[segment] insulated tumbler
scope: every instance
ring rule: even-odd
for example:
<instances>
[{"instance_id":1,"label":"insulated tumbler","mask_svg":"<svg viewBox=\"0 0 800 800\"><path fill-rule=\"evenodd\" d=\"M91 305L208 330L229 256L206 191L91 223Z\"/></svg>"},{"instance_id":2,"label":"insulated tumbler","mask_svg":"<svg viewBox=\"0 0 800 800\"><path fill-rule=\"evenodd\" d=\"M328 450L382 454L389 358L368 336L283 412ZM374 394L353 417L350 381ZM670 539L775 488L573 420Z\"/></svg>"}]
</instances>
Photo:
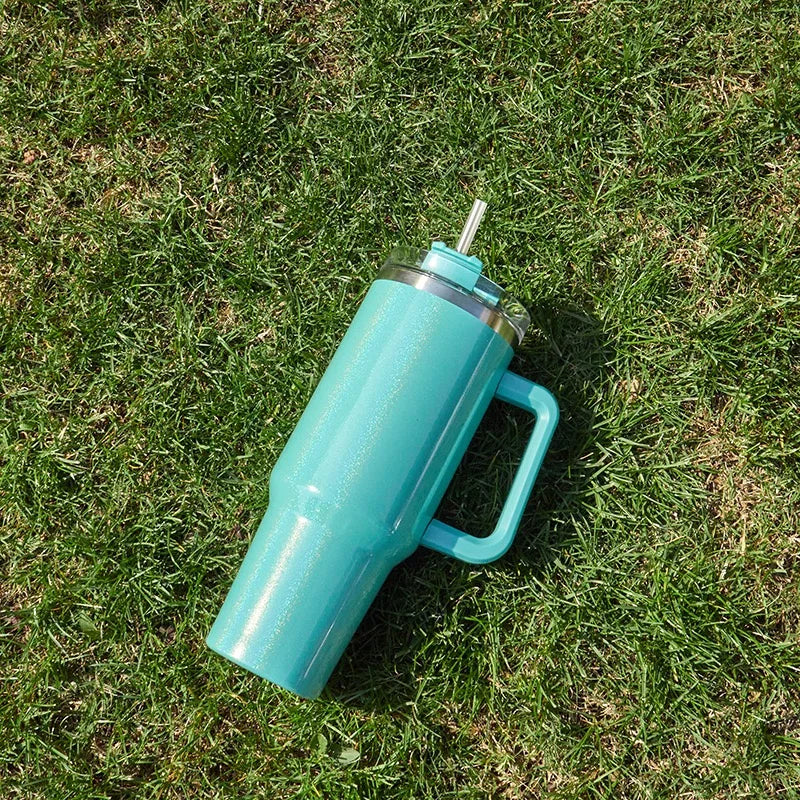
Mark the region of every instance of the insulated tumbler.
<instances>
[{"instance_id":1,"label":"insulated tumbler","mask_svg":"<svg viewBox=\"0 0 800 800\"><path fill-rule=\"evenodd\" d=\"M429 250L397 247L390 255L367 294L271 474L269 506L206 642L213 650L245 668L306 698L317 697L390 570L421 545L472 563L486 563L503 555L511 544L558 419L558 406L549 391L507 370L515 346L522 340L530 319L522 306L482 274L482 261L466 254L486 204L477 201L455 250L435 241ZM448 485L492 397L534 413L535 424L494 531L480 539L432 518Z\"/></svg>"}]
</instances>

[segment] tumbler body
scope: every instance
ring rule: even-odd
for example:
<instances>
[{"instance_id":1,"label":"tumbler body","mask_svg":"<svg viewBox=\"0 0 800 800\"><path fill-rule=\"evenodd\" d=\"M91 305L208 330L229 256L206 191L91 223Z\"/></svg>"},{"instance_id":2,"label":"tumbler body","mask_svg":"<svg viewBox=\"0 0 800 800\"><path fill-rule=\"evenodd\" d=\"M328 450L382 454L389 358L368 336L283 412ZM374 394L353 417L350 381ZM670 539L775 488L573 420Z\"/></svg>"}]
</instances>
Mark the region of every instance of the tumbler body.
<instances>
[{"instance_id":1,"label":"tumbler body","mask_svg":"<svg viewBox=\"0 0 800 800\"><path fill-rule=\"evenodd\" d=\"M390 570L416 549L512 357L511 345L483 321L445 299L397 281L380 279L373 283L271 474L269 506L207 641L212 649L251 671L305 697L317 697Z\"/></svg>"}]
</instances>

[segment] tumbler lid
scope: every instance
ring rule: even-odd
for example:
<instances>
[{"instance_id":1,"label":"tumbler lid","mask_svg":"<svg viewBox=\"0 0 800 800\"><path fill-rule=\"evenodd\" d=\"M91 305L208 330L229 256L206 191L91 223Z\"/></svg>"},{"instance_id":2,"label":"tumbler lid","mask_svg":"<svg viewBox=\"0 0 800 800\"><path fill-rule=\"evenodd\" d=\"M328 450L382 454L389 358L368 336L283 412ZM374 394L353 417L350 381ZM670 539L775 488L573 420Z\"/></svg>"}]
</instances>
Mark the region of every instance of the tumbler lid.
<instances>
[{"instance_id":1,"label":"tumbler lid","mask_svg":"<svg viewBox=\"0 0 800 800\"><path fill-rule=\"evenodd\" d=\"M476 198L455 250L439 241L433 242L429 250L406 247L394 248L378 277L404 282L448 300L478 317L514 346L521 342L530 323L530 317L522 304L482 274L483 264L480 259L467 253L486 207L486 203Z\"/></svg>"},{"instance_id":2,"label":"tumbler lid","mask_svg":"<svg viewBox=\"0 0 800 800\"><path fill-rule=\"evenodd\" d=\"M512 346L517 346L521 342L530 323L530 317L522 304L499 286L484 276L478 274L472 288L468 289L452 280L428 269L433 251L401 245L393 249L378 275L378 279L392 280L407 284L451 302L479 319L500 335Z\"/></svg>"}]
</instances>

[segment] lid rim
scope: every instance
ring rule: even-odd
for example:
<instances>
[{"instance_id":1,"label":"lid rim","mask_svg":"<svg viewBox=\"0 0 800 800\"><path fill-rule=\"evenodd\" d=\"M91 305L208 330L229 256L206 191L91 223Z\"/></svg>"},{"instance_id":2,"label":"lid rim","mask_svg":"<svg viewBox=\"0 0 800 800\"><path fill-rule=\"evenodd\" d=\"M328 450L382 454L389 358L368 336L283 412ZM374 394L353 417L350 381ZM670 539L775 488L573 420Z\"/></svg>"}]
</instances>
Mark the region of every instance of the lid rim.
<instances>
[{"instance_id":1,"label":"lid rim","mask_svg":"<svg viewBox=\"0 0 800 800\"><path fill-rule=\"evenodd\" d=\"M387 262L378 273L376 280L391 280L409 285L419 290L427 292L450 302L478 319L498 334L513 348L521 343L525 331L520 331L499 311L490 307L470 293L435 274L408 266Z\"/></svg>"}]
</instances>

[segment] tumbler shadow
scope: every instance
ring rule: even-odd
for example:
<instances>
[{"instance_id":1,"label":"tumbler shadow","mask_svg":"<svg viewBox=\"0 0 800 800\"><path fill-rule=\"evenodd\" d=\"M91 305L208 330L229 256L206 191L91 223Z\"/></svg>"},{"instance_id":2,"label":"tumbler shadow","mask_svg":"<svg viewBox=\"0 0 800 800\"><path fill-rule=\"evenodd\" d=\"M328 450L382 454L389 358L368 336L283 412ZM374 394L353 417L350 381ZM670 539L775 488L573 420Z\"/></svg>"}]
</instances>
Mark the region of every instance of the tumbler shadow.
<instances>
[{"instance_id":1,"label":"tumbler shadow","mask_svg":"<svg viewBox=\"0 0 800 800\"><path fill-rule=\"evenodd\" d=\"M590 514L585 490L590 478L586 456L603 444L604 432L595 422L595 405L609 379L605 369L612 356L601 321L579 310L540 306L532 309L531 332L511 365L512 370L550 389L559 403L561 418L515 541L507 555L494 566L482 567L456 561L421 547L412 556L393 570L355 635L325 691L330 699L375 710L397 708L414 700L427 673L425 655L432 639L442 634L442 624L463 597L480 590L481 581L491 580L491 570L542 573L570 541L575 521ZM532 416L494 401L490 407L437 512L437 518L476 535L491 532L533 423Z\"/></svg>"}]
</instances>

